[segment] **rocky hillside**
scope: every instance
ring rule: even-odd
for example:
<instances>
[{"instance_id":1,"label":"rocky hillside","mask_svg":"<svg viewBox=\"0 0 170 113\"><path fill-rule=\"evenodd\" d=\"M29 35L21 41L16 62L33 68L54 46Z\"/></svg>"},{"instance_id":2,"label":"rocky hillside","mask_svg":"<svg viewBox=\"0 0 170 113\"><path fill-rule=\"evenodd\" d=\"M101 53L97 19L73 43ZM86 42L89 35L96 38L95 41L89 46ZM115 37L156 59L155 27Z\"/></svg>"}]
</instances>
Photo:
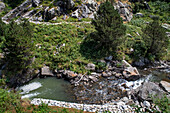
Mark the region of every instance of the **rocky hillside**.
<instances>
[{"instance_id":1,"label":"rocky hillside","mask_svg":"<svg viewBox=\"0 0 170 113\"><path fill-rule=\"evenodd\" d=\"M27 0L13 10L12 10L2 18L4 21L8 22L13 19L14 19L17 21L21 20L22 18L26 18L32 21L54 21L54 23L57 19L61 19L66 20L70 18L75 18L78 20L80 20L84 18L88 18L93 19L95 14L99 7L101 2L97 2L96 0ZM132 10L129 4L127 3L123 3L119 1L112 5L114 5L116 9L118 9L120 14L124 21L130 21L132 18L133 17ZM0 8L0 10L4 7Z\"/></svg>"}]
</instances>

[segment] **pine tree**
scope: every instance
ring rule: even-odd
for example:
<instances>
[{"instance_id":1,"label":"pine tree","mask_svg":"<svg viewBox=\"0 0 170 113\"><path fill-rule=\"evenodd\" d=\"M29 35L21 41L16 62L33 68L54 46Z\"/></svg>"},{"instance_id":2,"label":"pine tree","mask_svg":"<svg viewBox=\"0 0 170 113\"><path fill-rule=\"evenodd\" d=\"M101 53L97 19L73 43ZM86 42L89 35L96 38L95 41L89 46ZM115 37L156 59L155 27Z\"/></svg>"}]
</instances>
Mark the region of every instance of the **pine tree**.
<instances>
[{"instance_id":1,"label":"pine tree","mask_svg":"<svg viewBox=\"0 0 170 113\"><path fill-rule=\"evenodd\" d=\"M18 80L17 79L17 77L21 77L22 79L22 74L23 76L25 72L26 73L29 68L30 63L31 64L33 56L34 45L32 40L33 34L33 28L28 21L25 20L25 21L19 24L15 23L16 22L11 22L5 31L5 38L6 40L4 49L5 55L5 59L7 63L8 61L6 68L5 74L9 80L12 79ZM11 81L15 83L17 81Z\"/></svg>"},{"instance_id":2,"label":"pine tree","mask_svg":"<svg viewBox=\"0 0 170 113\"><path fill-rule=\"evenodd\" d=\"M126 29L126 28L123 24L123 22L117 10L115 10L111 3L107 1L106 2L100 5L99 10L98 9L96 16L95 14L95 18L92 22L92 23L95 27L96 31L97 31L95 36L94 37L95 41L100 43L96 46L96 48L101 47L106 50L108 54L111 52L115 52L118 46L123 42L123 37L121 36L125 35Z\"/></svg>"},{"instance_id":3,"label":"pine tree","mask_svg":"<svg viewBox=\"0 0 170 113\"><path fill-rule=\"evenodd\" d=\"M154 56L159 59L159 57L163 55L164 52L165 54L165 49L167 49L169 42L168 37L167 37L165 28L163 28L159 22L159 20L158 19L154 19L154 21L148 24L144 30L143 28L143 36L142 36L144 41L147 48L146 53L146 57Z\"/></svg>"}]
</instances>

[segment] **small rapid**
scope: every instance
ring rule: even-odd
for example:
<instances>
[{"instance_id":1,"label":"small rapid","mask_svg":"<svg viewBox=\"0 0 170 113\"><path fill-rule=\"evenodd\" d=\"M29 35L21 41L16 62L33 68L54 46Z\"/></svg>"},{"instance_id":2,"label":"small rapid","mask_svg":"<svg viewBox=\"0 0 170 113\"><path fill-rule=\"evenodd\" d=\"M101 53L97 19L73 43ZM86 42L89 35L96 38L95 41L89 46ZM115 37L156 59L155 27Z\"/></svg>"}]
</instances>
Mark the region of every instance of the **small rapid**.
<instances>
[{"instance_id":1,"label":"small rapid","mask_svg":"<svg viewBox=\"0 0 170 113\"><path fill-rule=\"evenodd\" d=\"M75 99L73 95L71 86L69 82L62 79L58 79L54 77L48 77L44 79L40 78L36 78L28 83L20 87L17 87L16 90L19 90L21 95L22 95L21 98L30 98L28 99L41 98L52 99L57 100L71 102L75 102Z\"/></svg>"}]
</instances>

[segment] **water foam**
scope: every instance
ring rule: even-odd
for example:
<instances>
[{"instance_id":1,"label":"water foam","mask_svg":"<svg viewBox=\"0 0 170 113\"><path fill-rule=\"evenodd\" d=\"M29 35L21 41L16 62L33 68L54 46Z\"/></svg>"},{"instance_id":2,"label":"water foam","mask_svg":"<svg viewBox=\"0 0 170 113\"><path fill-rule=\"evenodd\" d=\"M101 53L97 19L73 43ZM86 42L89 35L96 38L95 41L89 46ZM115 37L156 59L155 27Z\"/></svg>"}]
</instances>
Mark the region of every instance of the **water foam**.
<instances>
[{"instance_id":1,"label":"water foam","mask_svg":"<svg viewBox=\"0 0 170 113\"><path fill-rule=\"evenodd\" d=\"M143 78L139 79L135 81L128 81L124 80L120 85L119 83L120 88L124 90L125 88L127 90L136 89L140 86L141 86L143 82L148 82L152 76L152 74L149 74L149 75ZM125 83L128 88L126 88L122 87L123 83L124 85Z\"/></svg>"},{"instance_id":2,"label":"water foam","mask_svg":"<svg viewBox=\"0 0 170 113\"><path fill-rule=\"evenodd\" d=\"M21 99L25 98L29 98L39 95L41 93L30 93L32 94L28 94L21 96Z\"/></svg>"},{"instance_id":3,"label":"water foam","mask_svg":"<svg viewBox=\"0 0 170 113\"><path fill-rule=\"evenodd\" d=\"M42 87L42 86L40 82L35 82L31 83L27 84L29 85L25 85L19 88L19 90L23 91L19 94L25 94L29 93L29 92L39 88Z\"/></svg>"}]
</instances>

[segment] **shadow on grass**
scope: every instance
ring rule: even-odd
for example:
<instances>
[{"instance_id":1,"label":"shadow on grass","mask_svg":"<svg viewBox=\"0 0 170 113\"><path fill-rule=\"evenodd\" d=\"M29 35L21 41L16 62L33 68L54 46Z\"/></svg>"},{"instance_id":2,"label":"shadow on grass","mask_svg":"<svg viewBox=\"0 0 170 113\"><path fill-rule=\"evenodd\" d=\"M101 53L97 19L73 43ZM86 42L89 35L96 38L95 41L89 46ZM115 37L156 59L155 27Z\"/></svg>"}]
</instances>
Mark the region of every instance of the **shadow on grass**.
<instances>
[{"instance_id":1,"label":"shadow on grass","mask_svg":"<svg viewBox=\"0 0 170 113\"><path fill-rule=\"evenodd\" d=\"M80 48L80 52L84 58L85 57L87 59L95 60L97 59L101 59L107 56L108 55L108 51L105 49L103 45L99 46L101 47L96 47L99 45L99 41L94 40L94 38L92 37L97 36L93 33L89 34L91 35L88 35L86 39L81 43Z\"/></svg>"}]
</instances>

